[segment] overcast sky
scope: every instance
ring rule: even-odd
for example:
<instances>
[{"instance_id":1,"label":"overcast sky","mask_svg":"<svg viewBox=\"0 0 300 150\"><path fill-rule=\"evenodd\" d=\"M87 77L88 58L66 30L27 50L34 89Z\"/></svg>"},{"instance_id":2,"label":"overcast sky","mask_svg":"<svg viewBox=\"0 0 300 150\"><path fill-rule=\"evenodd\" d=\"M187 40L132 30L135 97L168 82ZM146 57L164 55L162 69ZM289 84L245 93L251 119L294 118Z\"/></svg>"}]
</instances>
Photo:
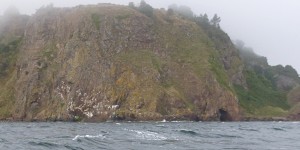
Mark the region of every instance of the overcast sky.
<instances>
[{"instance_id":1,"label":"overcast sky","mask_svg":"<svg viewBox=\"0 0 300 150\"><path fill-rule=\"evenodd\" d=\"M257 54L267 57L270 64L275 65L280 64L285 65L290 64L300 72L300 0L146 0L146 2L156 8L166 7L173 3L180 5L186 5L192 8L195 14L207 13L210 17L215 13L222 17L221 26L230 36L232 40L240 39L246 43L246 46L252 47ZM83 4L112 3L123 4L127 5L131 1L137 3L141 0L59 0L0 0L0 14L11 5L17 6L21 13L32 14L40 7L51 3L58 7L68 7Z\"/></svg>"}]
</instances>

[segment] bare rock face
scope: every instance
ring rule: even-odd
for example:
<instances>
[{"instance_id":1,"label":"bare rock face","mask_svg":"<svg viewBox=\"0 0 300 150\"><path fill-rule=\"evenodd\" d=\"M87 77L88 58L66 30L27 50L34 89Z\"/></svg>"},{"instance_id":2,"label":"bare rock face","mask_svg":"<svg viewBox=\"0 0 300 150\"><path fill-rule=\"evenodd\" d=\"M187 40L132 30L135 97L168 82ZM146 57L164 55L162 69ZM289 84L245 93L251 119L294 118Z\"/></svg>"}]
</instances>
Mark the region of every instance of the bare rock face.
<instances>
[{"instance_id":1,"label":"bare rock face","mask_svg":"<svg viewBox=\"0 0 300 150\"><path fill-rule=\"evenodd\" d=\"M13 119L28 120L73 120L94 121L117 120L160 120L164 119L173 120L239 120L238 101L231 87L231 80L238 80L242 83L243 77L237 75L232 78L227 75L239 74L233 69L224 69L219 59L216 51L201 28L194 23L176 16L168 16L162 11L155 11L154 16L150 18L131 8L123 6L103 4L95 6L81 6L67 9L49 8L42 9L32 16L27 24L16 64L16 68L13 74L14 86L13 103L10 114Z\"/></svg>"},{"instance_id":2,"label":"bare rock face","mask_svg":"<svg viewBox=\"0 0 300 150\"><path fill-rule=\"evenodd\" d=\"M287 76L283 75L276 75L276 85L278 89L282 89L283 90L288 91L299 85L299 81L297 81L297 80Z\"/></svg>"}]
</instances>

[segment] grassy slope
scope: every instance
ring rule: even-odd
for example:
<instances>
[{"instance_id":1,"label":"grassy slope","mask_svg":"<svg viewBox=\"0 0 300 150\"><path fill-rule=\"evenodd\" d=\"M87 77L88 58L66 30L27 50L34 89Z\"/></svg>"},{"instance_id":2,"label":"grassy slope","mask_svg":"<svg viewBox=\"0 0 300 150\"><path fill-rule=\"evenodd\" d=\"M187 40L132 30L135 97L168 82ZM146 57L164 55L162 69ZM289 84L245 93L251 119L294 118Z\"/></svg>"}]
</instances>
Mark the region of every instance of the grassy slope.
<instances>
[{"instance_id":1,"label":"grassy slope","mask_svg":"<svg viewBox=\"0 0 300 150\"><path fill-rule=\"evenodd\" d=\"M273 86L270 80L269 80L262 75L257 74L253 71L248 70L245 73L248 86L248 90L243 88L243 87L235 85L235 89L239 99L240 105L245 111L248 116L259 117L285 116L287 114L288 110L290 107L287 102L286 97L286 93L276 90Z\"/></svg>"}]
</instances>

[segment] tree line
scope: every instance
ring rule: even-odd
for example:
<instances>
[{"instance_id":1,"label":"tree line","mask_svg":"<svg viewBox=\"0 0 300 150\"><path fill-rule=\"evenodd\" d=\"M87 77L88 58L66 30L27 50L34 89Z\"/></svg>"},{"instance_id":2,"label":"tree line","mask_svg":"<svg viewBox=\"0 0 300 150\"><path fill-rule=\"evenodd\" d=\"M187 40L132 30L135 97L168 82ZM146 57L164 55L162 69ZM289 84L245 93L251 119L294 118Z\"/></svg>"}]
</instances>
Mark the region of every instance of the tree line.
<instances>
[{"instance_id":1,"label":"tree line","mask_svg":"<svg viewBox=\"0 0 300 150\"><path fill-rule=\"evenodd\" d=\"M170 4L167 11L168 15L172 15L176 13L186 18L194 21L198 24L205 27L212 26L217 28L220 29L220 25L221 19L216 13L211 19L209 19L207 14L206 13L202 15L201 13L199 16L198 16L194 14L190 7L183 5L178 6L175 4ZM143 0L141 0L140 4L136 5L132 2L131 1L128 5L129 7L137 10L149 17L153 17L153 13L154 11L153 7Z\"/></svg>"}]
</instances>

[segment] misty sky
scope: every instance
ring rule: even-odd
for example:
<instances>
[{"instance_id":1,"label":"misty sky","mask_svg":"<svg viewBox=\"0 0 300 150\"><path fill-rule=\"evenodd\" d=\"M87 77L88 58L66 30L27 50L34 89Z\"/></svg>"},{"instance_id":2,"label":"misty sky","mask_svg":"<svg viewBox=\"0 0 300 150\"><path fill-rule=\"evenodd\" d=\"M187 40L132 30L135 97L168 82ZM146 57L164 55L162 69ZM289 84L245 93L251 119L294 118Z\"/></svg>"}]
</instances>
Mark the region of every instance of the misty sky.
<instances>
[{"instance_id":1,"label":"misty sky","mask_svg":"<svg viewBox=\"0 0 300 150\"><path fill-rule=\"evenodd\" d=\"M281 64L283 65L290 64L300 72L300 0L147 0L145 1L157 9L163 7L167 8L169 4L175 3L179 5L186 5L192 8L195 14L206 13L211 17L215 13L222 17L221 26L230 36L232 40L240 39L246 43L246 46L252 47L257 54L267 57L270 64L273 65ZM0 0L0 14L11 5L17 6L21 13L32 14L40 7L51 3L58 7L62 6L67 7L83 4L112 3L123 4L127 5L131 1L137 3L141 0L59 0Z\"/></svg>"}]
</instances>

